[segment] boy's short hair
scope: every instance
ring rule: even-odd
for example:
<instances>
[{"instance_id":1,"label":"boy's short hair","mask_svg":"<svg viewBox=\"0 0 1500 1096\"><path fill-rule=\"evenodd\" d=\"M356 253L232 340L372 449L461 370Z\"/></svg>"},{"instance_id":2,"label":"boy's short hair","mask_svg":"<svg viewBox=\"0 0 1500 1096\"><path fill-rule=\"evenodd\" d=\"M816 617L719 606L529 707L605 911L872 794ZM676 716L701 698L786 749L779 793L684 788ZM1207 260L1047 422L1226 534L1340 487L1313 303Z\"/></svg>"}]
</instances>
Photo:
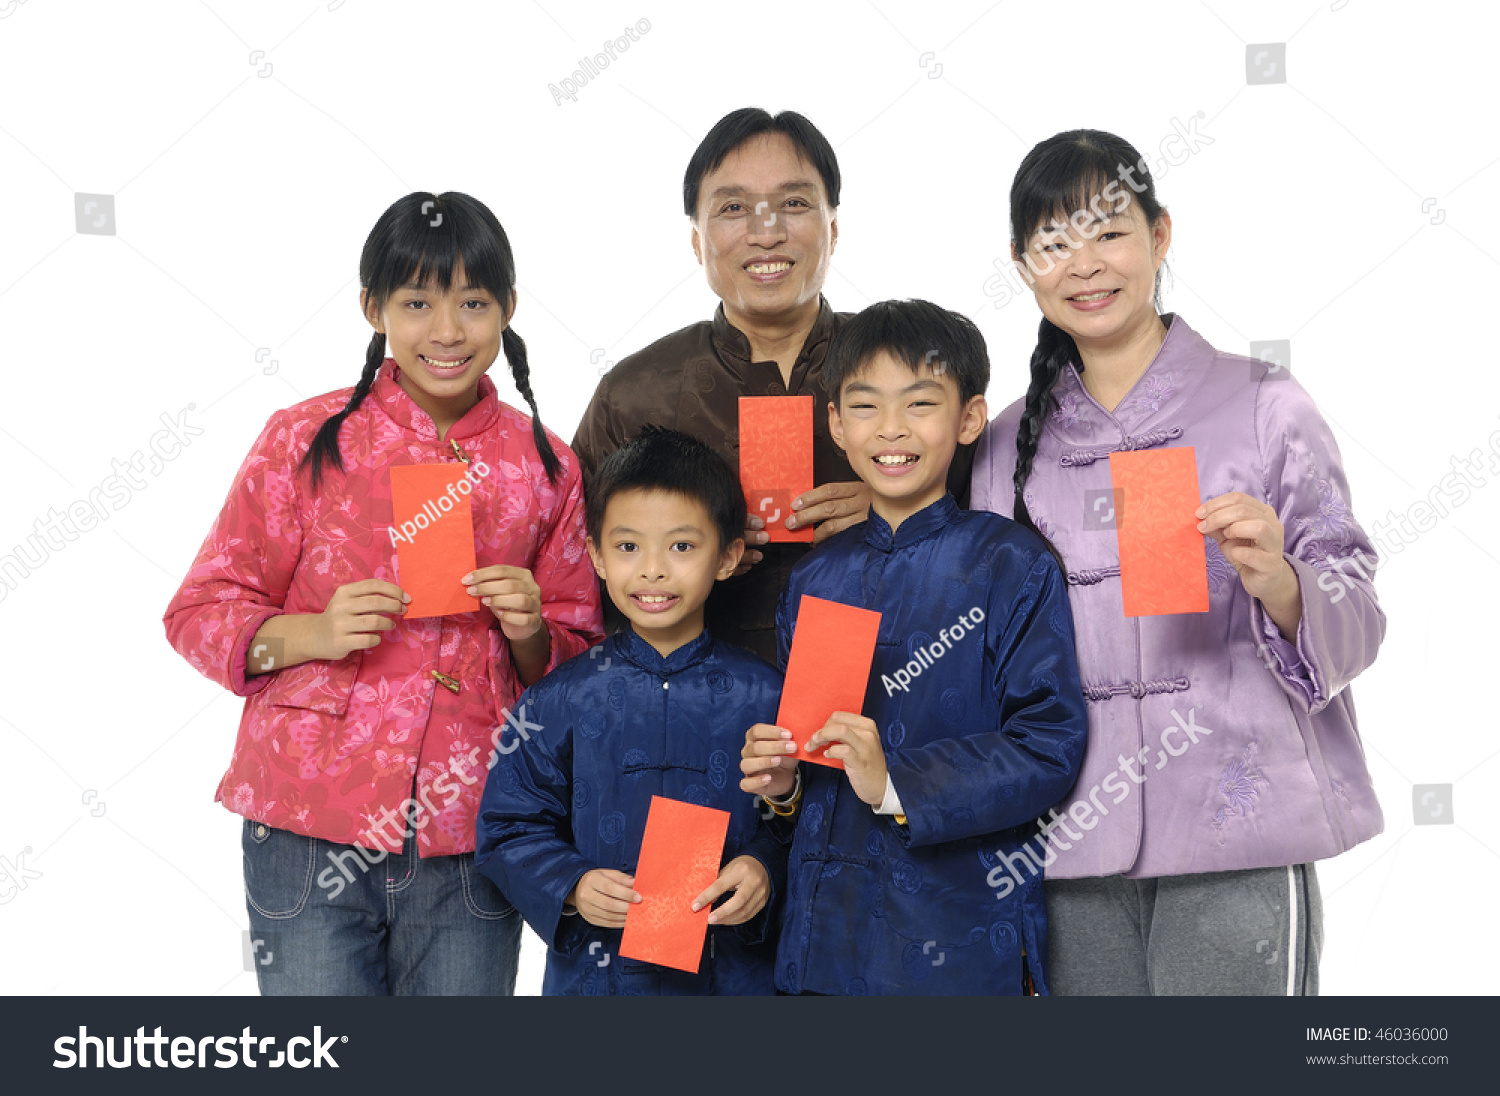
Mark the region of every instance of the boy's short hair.
<instances>
[{"instance_id":1,"label":"boy's short hair","mask_svg":"<svg viewBox=\"0 0 1500 1096\"><path fill-rule=\"evenodd\" d=\"M585 492L585 515L587 534L597 547L600 543L608 501L622 492L634 490L671 492L701 504L710 516L719 536L721 553L734 540L743 537L747 514L745 499L738 477L721 455L702 442L686 434L648 423L628 442L603 460L589 479Z\"/></svg>"},{"instance_id":2,"label":"boy's short hair","mask_svg":"<svg viewBox=\"0 0 1500 1096\"><path fill-rule=\"evenodd\" d=\"M917 372L926 364L938 375L948 374L955 379L963 404L987 391L990 369L985 340L976 325L968 318L922 299L884 301L871 305L844 323L834 336L821 369L822 380L835 406L839 406L841 385L863 370L872 357L885 350Z\"/></svg>"}]
</instances>

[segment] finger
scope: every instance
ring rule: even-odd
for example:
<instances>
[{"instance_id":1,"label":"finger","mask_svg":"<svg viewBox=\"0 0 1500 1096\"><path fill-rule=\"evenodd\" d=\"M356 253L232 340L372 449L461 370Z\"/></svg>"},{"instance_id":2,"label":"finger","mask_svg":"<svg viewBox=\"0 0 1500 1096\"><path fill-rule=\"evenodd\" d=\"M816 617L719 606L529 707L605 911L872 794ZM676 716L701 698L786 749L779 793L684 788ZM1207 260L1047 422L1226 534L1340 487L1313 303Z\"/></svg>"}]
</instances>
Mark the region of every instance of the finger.
<instances>
[{"instance_id":1,"label":"finger","mask_svg":"<svg viewBox=\"0 0 1500 1096\"><path fill-rule=\"evenodd\" d=\"M619 908L623 911L637 896L629 883L623 883L613 879L605 878L595 881L594 888L598 902L613 901L620 904Z\"/></svg>"},{"instance_id":2,"label":"finger","mask_svg":"<svg viewBox=\"0 0 1500 1096\"><path fill-rule=\"evenodd\" d=\"M365 614L346 618L346 634L381 632L392 630L397 623L387 616L375 614Z\"/></svg>"},{"instance_id":3,"label":"finger","mask_svg":"<svg viewBox=\"0 0 1500 1096\"><path fill-rule=\"evenodd\" d=\"M405 603L398 597L369 594L346 600L341 607L344 611L357 614L378 613L398 614L404 611Z\"/></svg>"},{"instance_id":4,"label":"finger","mask_svg":"<svg viewBox=\"0 0 1500 1096\"><path fill-rule=\"evenodd\" d=\"M765 524L762 518L752 514L747 516L747 533L763 529Z\"/></svg>"},{"instance_id":5,"label":"finger","mask_svg":"<svg viewBox=\"0 0 1500 1096\"><path fill-rule=\"evenodd\" d=\"M720 906L711 912L708 919L710 924L731 925L738 924L747 919L744 912L750 904L751 897L747 892L753 889L748 886L741 886Z\"/></svg>"},{"instance_id":6,"label":"finger","mask_svg":"<svg viewBox=\"0 0 1500 1096\"><path fill-rule=\"evenodd\" d=\"M1244 502L1257 502L1242 492L1234 491L1205 500L1196 513L1201 518L1207 514L1226 506Z\"/></svg>"},{"instance_id":7,"label":"finger","mask_svg":"<svg viewBox=\"0 0 1500 1096\"><path fill-rule=\"evenodd\" d=\"M507 579L534 581L531 572L526 568L509 565L501 565L497 564L475 569L461 577L460 582L470 583Z\"/></svg>"},{"instance_id":8,"label":"finger","mask_svg":"<svg viewBox=\"0 0 1500 1096\"><path fill-rule=\"evenodd\" d=\"M692 910L696 912L712 904L722 895L734 889L741 883L736 874L732 874L727 870L720 874L718 878L694 899L691 905Z\"/></svg>"},{"instance_id":9,"label":"finger","mask_svg":"<svg viewBox=\"0 0 1500 1096\"><path fill-rule=\"evenodd\" d=\"M790 741L793 737L790 730L772 724L758 723L751 726L747 731L747 741L771 741L775 740Z\"/></svg>"},{"instance_id":10,"label":"finger","mask_svg":"<svg viewBox=\"0 0 1500 1096\"><path fill-rule=\"evenodd\" d=\"M793 509L798 511L833 500L854 497L860 493L860 482L830 482L803 493L793 500Z\"/></svg>"},{"instance_id":11,"label":"finger","mask_svg":"<svg viewBox=\"0 0 1500 1096\"><path fill-rule=\"evenodd\" d=\"M488 606L497 611L504 611L514 613L528 613L534 616L540 616L540 600L525 594L513 593L500 595L479 595Z\"/></svg>"},{"instance_id":12,"label":"finger","mask_svg":"<svg viewBox=\"0 0 1500 1096\"><path fill-rule=\"evenodd\" d=\"M362 580L339 587L336 593L352 597L368 595L376 595L394 598L399 601L403 599L404 593L398 585L384 580L370 579Z\"/></svg>"}]
</instances>

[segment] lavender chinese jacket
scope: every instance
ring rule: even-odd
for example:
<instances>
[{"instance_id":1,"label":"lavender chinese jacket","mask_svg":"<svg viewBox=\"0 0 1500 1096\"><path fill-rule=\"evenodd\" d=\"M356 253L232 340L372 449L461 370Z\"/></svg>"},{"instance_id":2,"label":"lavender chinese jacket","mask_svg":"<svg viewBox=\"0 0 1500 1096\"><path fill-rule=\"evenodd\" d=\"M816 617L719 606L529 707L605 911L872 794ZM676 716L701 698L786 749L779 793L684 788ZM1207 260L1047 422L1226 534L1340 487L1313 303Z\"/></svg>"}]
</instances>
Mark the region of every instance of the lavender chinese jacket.
<instances>
[{"instance_id":1,"label":"lavender chinese jacket","mask_svg":"<svg viewBox=\"0 0 1500 1096\"><path fill-rule=\"evenodd\" d=\"M1043 427L1025 497L1030 515L1065 560L1075 625L1078 661L1089 710L1089 741L1077 786L1049 820L1050 879L1110 875L1145 877L1287 865L1333 856L1381 832L1384 823L1365 764L1348 683L1374 661L1386 624L1370 580L1374 549L1352 514L1337 445L1310 397L1290 375L1249 358L1218 352L1180 318L1168 315L1169 331L1153 362L1112 414L1092 398L1071 363L1053 388L1057 406ZM1207 541L1209 612L1128 619L1123 614L1117 539L1109 518L1112 451L1192 445L1204 499L1237 490L1272 505L1286 530L1285 552L1301 583L1302 618L1294 643L1285 640L1209 537ZM1024 404L1018 400L989 425L975 456L971 506L1012 515L1016 433Z\"/></svg>"}]
</instances>

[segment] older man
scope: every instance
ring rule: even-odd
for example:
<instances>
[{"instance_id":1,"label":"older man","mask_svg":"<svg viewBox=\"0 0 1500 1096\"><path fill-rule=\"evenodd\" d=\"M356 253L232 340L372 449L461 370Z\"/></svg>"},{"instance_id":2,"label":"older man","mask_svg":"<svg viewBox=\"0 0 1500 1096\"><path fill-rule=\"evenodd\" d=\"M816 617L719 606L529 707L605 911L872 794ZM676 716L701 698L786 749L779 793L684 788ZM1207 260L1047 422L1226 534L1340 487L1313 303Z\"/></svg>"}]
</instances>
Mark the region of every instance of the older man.
<instances>
[{"instance_id":1,"label":"older man","mask_svg":"<svg viewBox=\"0 0 1500 1096\"><path fill-rule=\"evenodd\" d=\"M870 496L827 431L827 394L819 373L831 337L849 314L835 313L821 294L838 237L839 168L833 149L819 130L800 114L744 108L726 115L714 126L691 157L683 182L684 209L691 222L691 246L721 304L712 320L692 324L619 361L600 382L571 445L587 474L649 422L697 436L738 468L738 399L742 396L813 395L814 489L794 500L788 528L814 527L815 543L866 518ZM740 572L717 586L707 605L707 623L717 637L747 647L772 663L776 662L775 606L792 567L812 547L804 543L769 544L761 518L752 516L746 531L747 551ZM972 446L955 455L948 483L960 505L967 505ZM620 617L606 615L612 629Z\"/></svg>"}]
</instances>

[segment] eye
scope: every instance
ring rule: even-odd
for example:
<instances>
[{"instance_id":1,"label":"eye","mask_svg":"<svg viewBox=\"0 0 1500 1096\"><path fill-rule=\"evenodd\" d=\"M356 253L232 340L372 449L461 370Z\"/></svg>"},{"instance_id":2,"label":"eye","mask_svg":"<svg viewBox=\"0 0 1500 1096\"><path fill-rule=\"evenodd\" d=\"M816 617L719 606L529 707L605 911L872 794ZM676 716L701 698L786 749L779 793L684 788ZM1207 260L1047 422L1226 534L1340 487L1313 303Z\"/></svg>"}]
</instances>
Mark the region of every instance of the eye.
<instances>
[{"instance_id":1,"label":"eye","mask_svg":"<svg viewBox=\"0 0 1500 1096\"><path fill-rule=\"evenodd\" d=\"M636 551L637 545L633 542L626 541L616 542L615 549L622 553L630 553Z\"/></svg>"},{"instance_id":2,"label":"eye","mask_svg":"<svg viewBox=\"0 0 1500 1096\"><path fill-rule=\"evenodd\" d=\"M425 301L418 299L406 301L403 307L410 309L414 309L427 307L427 303Z\"/></svg>"},{"instance_id":3,"label":"eye","mask_svg":"<svg viewBox=\"0 0 1500 1096\"><path fill-rule=\"evenodd\" d=\"M743 212L745 208L742 203L736 202L730 202L720 209L721 214L731 214Z\"/></svg>"},{"instance_id":4,"label":"eye","mask_svg":"<svg viewBox=\"0 0 1500 1096\"><path fill-rule=\"evenodd\" d=\"M912 402L911 406L927 408L938 406L935 400L917 400Z\"/></svg>"},{"instance_id":5,"label":"eye","mask_svg":"<svg viewBox=\"0 0 1500 1096\"><path fill-rule=\"evenodd\" d=\"M477 307L470 310L477 311L488 307L489 302L482 299L471 299L463 303L466 305L476 305Z\"/></svg>"},{"instance_id":6,"label":"eye","mask_svg":"<svg viewBox=\"0 0 1500 1096\"><path fill-rule=\"evenodd\" d=\"M692 542L686 541L677 541L672 546L673 551L685 553L694 550L695 546Z\"/></svg>"},{"instance_id":7,"label":"eye","mask_svg":"<svg viewBox=\"0 0 1500 1096\"><path fill-rule=\"evenodd\" d=\"M811 205L805 199L799 198L790 198L785 204L789 206L799 206L804 209L810 209Z\"/></svg>"},{"instance_id":8,"label":"eye","mask_svg":"<svg viewBox=\"0 0 1500 1096\"><path fill-rule=\"evenodd\" d=\"M1126 234L1122 231L1112 230L1101 234L1099 238L1102 240L1106 240L1118 237L1122 237Z\"/></svg>"}]
</instances>

